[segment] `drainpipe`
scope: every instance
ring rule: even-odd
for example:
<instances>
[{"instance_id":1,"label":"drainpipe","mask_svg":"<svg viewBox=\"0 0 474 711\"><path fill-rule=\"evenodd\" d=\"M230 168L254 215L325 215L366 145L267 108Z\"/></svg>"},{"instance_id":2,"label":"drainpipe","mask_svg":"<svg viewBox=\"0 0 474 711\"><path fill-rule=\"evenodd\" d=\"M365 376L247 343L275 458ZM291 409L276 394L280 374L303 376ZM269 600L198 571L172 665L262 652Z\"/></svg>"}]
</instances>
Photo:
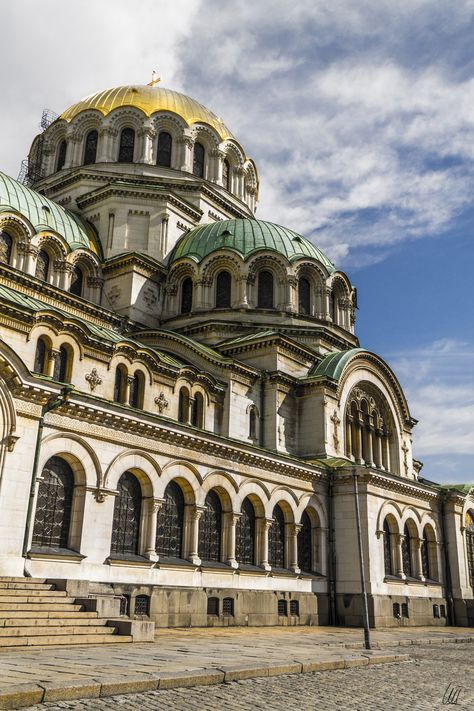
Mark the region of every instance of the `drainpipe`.
<instances>
[{"instance_id":1,"label":"drainpipe","mask_svg":"<svg viewBox=\"0 0 474 711\"><path fill-rule=\"evenodd\" d=\"M44 426L44 421L46 414L58 408L67 401L74 386L69 384L64 386L59 394L52 396L42 408L41 415L39 419L34 458L29 498L22 555L26 558L28 550L28 544L32 522L32 516L36 490L37 474L41 445L42 437Z\"/></svg>"},{"instance_id":2,"label":"drainpipe","mask_svg":"<svg viewBox=\"0 0 474 711\"><path fill-rule=\"evenodd\" d=\"M335 541L334 518L334 470L329 468L328 477L328 554L327 565L328 573L327 578L329 602L329 625L337 626L336 599L336 560Z\"/></svg>"},{"instance_id":3,"label":"drainpipe","mask_svg":"<svg viewBox=\"0 0 474 711\"><path fill-rule=\"evenodd\" d=\"M456 621L453 597L451 569L449 558L448 543L446 534L445 515L445 502L446 492L441 492L441 528L443 540L444 561L445 575L445 587L447 606L447 621L449 626L456 626Z\"/></svg>"},{"instance_id":4,"label":"drainpipe","mask_svg":"<svg viewBox=\"0 0 474 711\"><path fill-rule=\"evenodd\" d=\"M363 601L363 613L364 635L365 649L369 650L371 649L369 624L368 605L365 576L363 548L362 540L360 511L359 502L358 481L358 477L355 467L352 471L353 475L354 495L355 501L356 517L358 542L361 586Z\"/></svg>"}]
</instances>

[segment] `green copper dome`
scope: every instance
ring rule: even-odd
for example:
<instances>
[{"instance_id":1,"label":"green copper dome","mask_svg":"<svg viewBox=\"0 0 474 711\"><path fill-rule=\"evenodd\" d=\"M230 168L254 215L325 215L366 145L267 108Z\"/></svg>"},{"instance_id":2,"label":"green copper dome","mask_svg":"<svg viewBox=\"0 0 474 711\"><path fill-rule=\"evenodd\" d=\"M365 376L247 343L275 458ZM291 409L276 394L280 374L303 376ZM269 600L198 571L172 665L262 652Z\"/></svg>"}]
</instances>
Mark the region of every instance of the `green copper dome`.
<instances>
[{"instance_id":1,"label":"green copper dome","mask_svg":"<svg viewBox=\"0 0 474 711\"><path fill-rule=\"evenodd\" d=\"M84 222L79 216L55 203L42 195L10 177L0 171L0 213L11 210L21 214L29 221L37 232L51 230L61 235L69 245L72 250L80 248L89 249L96 253L100 254L100 246L91 226Z\"/></svg>"},{"instance_id":2,"label":"green copper dome","mask_svg":"<svg viewBox=\"0 0 474 711\"><path fill-rule=\"evenodd\" d=\"M290 262L303 258L312 258L323 264L329 272L335 271L335 267L322 251L302 236L287 228L268 222L251 219L236 219L216 222L196 227L180 238L168 258L169 263L185 257L192 259L199 263L209 254L220 249L229 249L238 253L245 261L258 251L274 251L286 257Z\"/></svg>"}]
</instances>

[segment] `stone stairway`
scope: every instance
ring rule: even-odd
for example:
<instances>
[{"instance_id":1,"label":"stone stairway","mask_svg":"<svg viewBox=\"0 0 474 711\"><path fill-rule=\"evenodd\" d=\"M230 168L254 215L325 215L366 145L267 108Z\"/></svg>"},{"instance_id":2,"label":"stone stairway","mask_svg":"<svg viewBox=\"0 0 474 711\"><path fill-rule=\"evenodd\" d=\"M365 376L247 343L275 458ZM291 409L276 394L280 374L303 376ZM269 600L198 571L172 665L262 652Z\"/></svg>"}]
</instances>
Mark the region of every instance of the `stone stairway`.
<instances>
[{"instance_id":1,"label":"stone stairway","mask_svg":"<svg viewBox=\"0 0 474 711\"><path fill-rule=\"evenodd\" d=\"M8 577L0 577L0 648L57 645L100 644L133 642L133 636L118 634L119 622L115 627L113 622L99 616L98 612L89 612L65 591L56 590L55 586L41 579Z\"/></svg>"}]
</instances>

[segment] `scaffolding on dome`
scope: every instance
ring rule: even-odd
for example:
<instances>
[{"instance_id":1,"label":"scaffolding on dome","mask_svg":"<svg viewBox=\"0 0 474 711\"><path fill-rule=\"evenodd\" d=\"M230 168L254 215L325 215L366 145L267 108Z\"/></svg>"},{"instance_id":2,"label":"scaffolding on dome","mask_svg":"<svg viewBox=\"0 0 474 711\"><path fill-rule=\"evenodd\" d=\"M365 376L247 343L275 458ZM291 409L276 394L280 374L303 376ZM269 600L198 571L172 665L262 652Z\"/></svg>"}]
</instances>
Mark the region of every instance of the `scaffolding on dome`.
<instances>
[{"instance_id":1,"label":"scaffolding on dome","mask_svg":"<svg viewBox=\"0 0 474 711\"><path fill-rule=\"evenodd\" d=\"M18 177L18 181L25 185L30 186L43 177L43 154L45 134L45 130L58 118L58 114L48 109L44 109L41 118L39 126L41 130L37 138L37 142L29 158L24 159L21 163L20 171Z\"/></svg>"}]
</instances>

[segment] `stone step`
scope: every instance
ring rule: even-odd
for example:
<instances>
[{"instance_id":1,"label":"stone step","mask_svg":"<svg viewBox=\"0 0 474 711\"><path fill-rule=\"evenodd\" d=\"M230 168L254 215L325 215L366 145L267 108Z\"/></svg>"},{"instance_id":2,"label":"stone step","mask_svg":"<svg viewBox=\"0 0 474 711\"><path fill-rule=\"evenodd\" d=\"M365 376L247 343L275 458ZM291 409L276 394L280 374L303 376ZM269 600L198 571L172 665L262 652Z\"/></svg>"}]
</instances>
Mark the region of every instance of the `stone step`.
<instances>
[{"instance_id":1,"label":"stone step","mask_svg":"<svg viewBox=\"0 0 474 711\"><path fill-rule=\"evenodd\" d=\"M80 610L81 606L77 605L74 606L74 610L63 611L64 608L57 610L53 610L45 609L46 606L39 606L40 610L31 609L32 605L28 605L25 610L12 610L0 611L0 624L7 619L26 619L31 618L36 619L42 619L46 618L53 619L67 619L76 618L79 612L82 619L83 618L98 619L98 612L87 612Z\"/></svg>"},{"instance_id":2,"label":"stone step","mask_svg":"<svg viewBox=\"0 0 474 711\"><path fill-rule=\"evenodd\" d=\"M43 590L47 591L56 589L53 584L42 583L12 582L4 582L4 578L0 578L0 591L3 590Z\"/></svg>"},{"instance_id":3,"label":"stone step","mask_svg":"<svg viewBox=\"0 0 474 711\"><path fill-rule=\"evenodd\" d=\"M125 643L129 643L133 641L133 637L131 636L112 634L113 635L96 634L86 635L46 636L12 637L2 638L0 647L5 648L14 647L18 649L34 646L62 646L94 644L104 644L111 643L116 644Z\"/></svg>"},{"instance_id":4,"label":"stone step","mask_svg":"<svg viewBox=\"0 0 474 711\"><path fill-rule=\"evenodd\" d=\"M56 617L43 617L39 618L36 616L29 618L24 616L24 613L18 613L20 616L9 618L0 618L0 629L14 627L44 627L83 626L104 626L108 623L106 619L97 618L97 613L87 613L81 612L79 618L75 612L72 616Z\"/></svg>"},{"instance_id":5,"label":"stone step","mask_svg":"<svg viewBox=\"0 0 474 711\"><path fill-rule=\"evenodd\" d=\"M46 579L35 578L23 577L1 576L0 579L1 582L23 583L28 584L32 583L35 584L44 584L47 582Z\"/></svg>"},{"instance_id":6,"label":"stone step","mask_svg":"<svg viewBox=\"0 0 474 711\"><path fill-rule=\"evenodd\" d=\"M5 611L18 611L27 612L56 611L58 612L67 607L69 611L79 612L83 609L81 605L75 605L73 599L68 599L64 600L60 599L49 602L26 602L22 603L14 602L6 603L0 602L0 614Z\"/></svg>"},{"instance_id":7,"label":"stone step","mask_svg":"<svg viewBox=\"0 0 474 711\"><path fill-rule=\"evenodd\" d=\"M33 598L67 598L67 591L47 590L42 590L23 588L25 589L0 589L0 602L4 602L13 601L17 598L27 597L28 599Z\"/></svg>"},{"instance_id":8,"label":"stone step","mask_svg":"<svg viewBox=\"0 0 474 711\"><path fill-rule=\"evenodd\" d=\"M5 638L12 637L19 637L28 638L32 636L43 636L45 635L59 637L66 635L86 635L97 634L110 635L116 632L115 628L110 626L92 625L88 626L76 625L76 620L71 620L72 625L64 626L54 626L8 627L0 628L0 644L3 644Z\"/></svg>"}]
</instances>

